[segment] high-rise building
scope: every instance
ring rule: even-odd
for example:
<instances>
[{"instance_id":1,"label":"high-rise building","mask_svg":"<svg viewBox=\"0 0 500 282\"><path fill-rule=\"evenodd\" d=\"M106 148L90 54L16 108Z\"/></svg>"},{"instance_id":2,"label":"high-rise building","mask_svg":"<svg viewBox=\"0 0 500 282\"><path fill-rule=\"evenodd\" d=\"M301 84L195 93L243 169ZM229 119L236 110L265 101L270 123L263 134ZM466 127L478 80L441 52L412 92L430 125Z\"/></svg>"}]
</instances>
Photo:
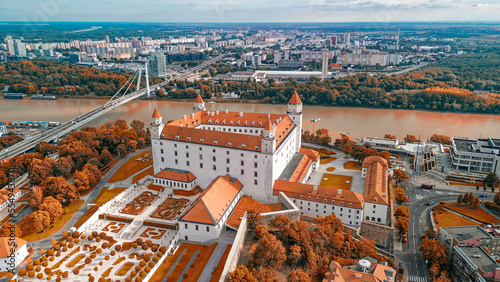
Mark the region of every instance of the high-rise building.
<instances>
[{"instance_id":1,"label":"high-rise building","mask_svg":"<svg viewBox=\"0 0 500 282\"><path fill-rule=\"evenodd\" d=\"M337 46L337 36L332 36L331 39L331 45L333 46Z\"/></svg>"},{"instance_id":2,"label":"high-rise building","mask_svg":"<svg viewBox=\"0 0 500 282\"><path fill-rule=\"evenodd\" d=\"M275 51L274 54L274 63L277 64L278 64L281 59L281 52L279 51Z\"/></svg>"},{"instance_id":3,"label":"high-rise building","mask_svg":"<svg viewBox=\"0 0 500 282\"><path fill-rule=\"evenodd\" d=\"M289 61L290 59L290 50L285 50L284 53L284 59L285 61Z\"/></svg>"},{"instance_id":4,"label":"high-rise building","mask_svg":"<svg viewBox=\"0 0 500 282\"><path fill-rule=\"evenodd\" d=\"M149 73L154 76L165 77L166 77L167 73L166 58L165 54L162 52L152 52L148 58L149 62L148 67Z\"/></svg>"},{"instance_id":5,"label":"high-rise building","mask_svg":"<svg viewBox=\"0 0 500 282\"><path fill-rule=\"evenodd\" d=\"M15 54L14 47L14 42L11 36L6 36L4 40L4 41L6 44L7 50L10 56Z\"/></svg>"},{"instance_id":6,"label":"high-rise building","mask_svg":"<svg viewBox=\"0 0 500 282\"><path fill-rule=\"evenodd\" d=\"M351 34L349 33L345 33L344 36L344 44L346 45L350 45L350 40Z\"/></svg>"},{"instance_id":7,"label":"high-rise building","mask_svg":"<svg viewBox=\"0 0 500 282\"><path fill-rule=\"evenodd\" d=\"M14 43L14 51L16 56L21 57L26 57L27 53L26 51L26 47L24 43L23 44L20 40Z\"/></svg>"},{"instance_id":8,"label":"high-rise building","mask_svg":"<svg viewBox=\"0 0 500 282\"><path fill-rule=\"evenodd\" d=\"M110 43L109 38L109 37L107 34L105 37L105 43L109 43L108 44Z\"/></svg>"},{"instance_id":9,"label":"high-rise building","mask_svg":"<svg viewBox=\"0 0 500 282\"><path fill-rule=\"evenodd\" d=\"M327 77L328 73L328 62L329 60L328 53L325 49L323 52L322 67L322 79L325 79Z\"/></svg>"}]
</instances>

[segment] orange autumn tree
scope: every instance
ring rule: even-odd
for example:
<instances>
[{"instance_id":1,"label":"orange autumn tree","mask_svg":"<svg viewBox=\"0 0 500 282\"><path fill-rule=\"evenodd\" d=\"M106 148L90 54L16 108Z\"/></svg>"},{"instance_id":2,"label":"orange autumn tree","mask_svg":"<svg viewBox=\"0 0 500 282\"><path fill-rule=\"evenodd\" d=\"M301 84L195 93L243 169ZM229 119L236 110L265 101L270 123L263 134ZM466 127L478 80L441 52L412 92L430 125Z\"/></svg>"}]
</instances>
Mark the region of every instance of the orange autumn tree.
<instances>
[{"instance_id":1,"label":"orange autumn tree","mask_svg":"<svg viewBox=\"0 0 500 282\"><path fill-rule=\"evenodd\" d=\"M44 198L42 202L38 207L39 210L48 212L50 216L50 222L53 223L60 219L62 217L63 211L62 204L57 200L50 196Z\"/></svg>"},{"instance_id":2,"label":"orange autumn tree","mask_svg":"<svg viewBox=\"0 0 500 282\"><path fill-rule=\"evenodd\" d=\"M0 237L10 237L13 235L16 237L21 237L22 235L22 230L15 224L11 222L6 222L2 227L0 230Z\"/></svg>"},{"instance_id":3,"label":"orange autumn tree","mask_svg":"<svg viewBox=\"0 0 500 282\"><path fill-rule=\"evenodd\" d=\"M36 210L38 211L33 212L27 216L23 219L24 223L27 224L28 228L38 233L41 232L50 226L50 214L46 211Z\"/></svg>"}]
</instances>

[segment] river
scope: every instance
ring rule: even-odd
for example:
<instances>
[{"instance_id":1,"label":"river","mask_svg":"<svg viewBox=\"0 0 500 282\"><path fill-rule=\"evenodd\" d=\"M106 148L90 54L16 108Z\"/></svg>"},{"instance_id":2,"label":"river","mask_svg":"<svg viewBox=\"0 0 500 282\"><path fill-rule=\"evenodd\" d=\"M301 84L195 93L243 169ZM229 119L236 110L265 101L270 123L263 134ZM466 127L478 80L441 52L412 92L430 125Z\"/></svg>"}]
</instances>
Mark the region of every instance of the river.
<instances>
[{"instance_id":1,"label":"river","mask_svg":"<svg viewBox=\"0 0 500 282\"><path fill-rule=\"evenodd\" d=\"M316 118L322 118L316 124L316 129L326 128L331 132L348 132L351 137L382 136L386 133L395 134L400 140L407 134L420 135L423 140L435 133L457 137L480 138L491 137L500 138L500 115L463 114L406 110L355 108L316 106L303 106L304 122ZM82 99L34 100L28 99L18 100L0 99L0 121L14 121L18 120L37 121L51 121L64 122L103 104L105 100ZM118 119L124 119L129 122L135 119L142 120L145 124L149 124L152 112L156 108L161 112L164 121L176 119L192 112L193 103L183 102L135 100L115 109L92 121L87 125L98 126L106 122ZM252 104L222 103L207 104L207 110L221 110L272 113L286 113L286 105ZM304 125L304 130L312 131L312 124Z\"/></svg>"}]
</instances>

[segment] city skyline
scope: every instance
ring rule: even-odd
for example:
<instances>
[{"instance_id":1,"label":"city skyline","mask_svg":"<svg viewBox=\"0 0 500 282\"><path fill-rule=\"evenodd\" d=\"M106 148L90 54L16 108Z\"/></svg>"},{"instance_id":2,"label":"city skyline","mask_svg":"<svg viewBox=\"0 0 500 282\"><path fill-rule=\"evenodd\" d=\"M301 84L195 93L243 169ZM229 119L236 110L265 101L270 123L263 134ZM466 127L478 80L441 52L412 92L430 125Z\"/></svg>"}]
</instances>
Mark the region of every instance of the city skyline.
<instances>
[{"instance_id":1,"label":"city skyline","mask_svg":"<svg viewBox=\"0 0 500 282\"><path fill-rule=\"evenodd\" d=\"M13 2L0 4L0 17L5 21L38 22L64 21L101 22L385 22L454 21L499 21L496 11L500 8L500 4L493 0L478 1L422 0L418 1L396 0L385 1L379 0L334 1L322 0L299 1L295 0L289 1L284 5L282 1L254 1L250 3L239 0L219 0L208 3L197 0L192 0L184 2L148 0L139 2L126 0L119 2L115 0L100 1L92 0L81 3L75 3L65 0L54 0L43 3L39 1L29 0L20 3Z\"/></svg>"}]
</instances>

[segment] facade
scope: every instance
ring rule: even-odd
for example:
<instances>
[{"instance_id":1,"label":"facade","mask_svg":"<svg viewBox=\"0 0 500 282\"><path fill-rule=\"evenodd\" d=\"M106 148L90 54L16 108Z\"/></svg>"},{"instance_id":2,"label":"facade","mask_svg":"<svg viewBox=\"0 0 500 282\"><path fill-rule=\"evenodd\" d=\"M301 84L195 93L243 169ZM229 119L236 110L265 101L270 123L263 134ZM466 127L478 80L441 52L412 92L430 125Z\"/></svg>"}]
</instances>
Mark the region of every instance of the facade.
<instances>
[{"instance_id":1,"label":"facade","mask_svg":"<svg viewBox=\"0 0 500 282\"><path fill-rule=\"evenodd\" d=\"M274 185L273 192L277 196L281 191L292 200L297 207L301 210L301 214L312 217L325 216L333 214L345 224L354 227L359 227L363 218L363 207L364 201L362 195L353 191L324 186L320 186L305 184L298 182L291 182L283 180L276 180Z\"/></svg>"},{"instance_id":2,"label":"facade","mask_svg":"<svg viewBox=\"0 0 500 282\"><path fill-rule=\"evenodd\" d=\"M196 186L196 178L191 172L172 168L165 168L155 175L153 179L153 183L160 186L169 187L176 189L191 190Z\"/></svg>"},{"instance_id":3,"label":"facade","mask_svg":"<svg viewBox=\"0 0 500 282\"><path fill-rule=\"evenodd\" d=\"M0 271L4 272L14 268L20 264L28 255L27 245L27 241L16 237L12 242L10 237L0 237ZM14 241L17 247L13 246L12 243Z\"/></svg>"},{"instance_id":4,"label":"facade","mask_svg":"<svg viewBox=\"0 0 500 282\"><path fill-rule=\"evenodd\" d=\"M149 62L148 64L149 72L150 75L157 76L164 78L166 77L167 73L167 68L166 57L164 53L162 52L152 52L148 58Z\"/></svg>"},{"instance_id":5,"label":"facade","mask_svg":"<svg viewBox=\"0 0 500 282\"><path fill-rule=\"evenodd\" d=\"M25 44L19 41L15 42L14 43L14 51L16 56L21 57L26 57L27 53Z\"/></svg>"},{"instance_id":6,"label":"facade","mask_svg":"<svg viewBox=\"0 0 500 282\"><path fill-rule=\"evenodd\" d=\"M395 270L389 266L377 263L370 258L359 260L359 264L342 267L338 262L334 261L330 262L329 271L325 275L323 282L339 282L352 281L375 282L395 282L397 274Z\"/></svg>"},{"instance_id":7,"label":"facade","mask_svg":"<svg viewBox=\"0 0 500 282\"><path fill-rule=\"evenodd\" d=\"M382 52L374 50L355 50L350 53L342 51L338 54L337 62L343 65L366 65L373 66L378 65L383 66L392 65L396 65L400 63L401 59L399 54L391 54L386 52Z\"/></svg>"},{"instance_id":8,"label":"facade","mask_svg":"<svg viewBox=\"0 0 500 282\"><path fill-rule=\"evenodd\" d=\"M185 212L179 217L179 230L182 239L202 242L210 240L217 239L224 228L227 220L235 207L242 196L242 191L243 187L242 183L226 174L225 176L220 176L213 180L210 184Z\"/></svg>"},{"instance_id":9,"label":"facade","mask_svg":"<svg viewBox=\"0 0 500 282\"><path fill-rule=\"evenodd\" d=\"M168 167L191 172L196 178L196 184L205 187L217 176L227 174L237 178L243 184L244 194L266 203L271 201L273 194L272 187L290 161L300 150L302 117L302 103L296 92L289 101L287 114L271 114L219 111L209 111L201 110L204 105L202 98L198 97L192 114L166 124L162 123L162 118L156 110L152 117L151 132L154 167L155 175Z\"/></svg>"},{"instance_id":10,"label":"facade","mask_svg":"<svg viewBox=\"0 0 500 282\"><path fill-rule=\"evenodd\" d=\"M5 124L2 122L0 122L0 137L7 135L8 131L7 133L7 129L6 124Z\"/></svg>"},{"instance_id":11,"label":"facade","mask_svg":"<svg viewBox=\"0 0 500 282\"><path fill-rule=\"evenodd\" d=\"M486 173L493 172L500 176L500 139L495 139L491 138L474 140L470 139L452 138L451 143L450 150L452 165L457 169L466 170L472 172L481 172Z\"/></svg>"},{"instance_id":12,"label":"facade","mask_svg":"<svg viewBox=\"0 0 500 282\"><path fill-rule=\"evenodd\" d=\"M450 274L454 281L469 281L473 282L500 281L500 267L496 261L481 247L453 246L453 251L451 255L451 259Z\"/></svg>"},{"instance_id":13,"label":"facade","mask_svg":"<svg viewBox=\"0 0 500 282\"><path fill-rule=\"evenodd\" d=\"M390 224L389 207L388 184L388 164L386 159L376 156L370 156L364 160L362 167L362 177L367 179L365 180L364 199L364 220L375 223L386 225Z\"/></svg>"},{"instance_id":14,"label":"facade","mask_svg":"<svg viewBox=\"0 0 500 282\"><path fill-rule=\"evenodd\" d=\"M481 227L477 226L460 226L456 227L445 227L440 229L439 240L446 246L451 258L451 253L453 250L453 246L458 246L475 247L479 246L486 248L490 251L490 255L495 259L500 258L500 237L494 232L489 232Z\"/></svg>"},{"instance_id":15,"label":"facade","mask_svg":"<svg viewBox=\"0 0 500 282\"><path fill-rule=\"evenodd\" d=\"M398 140L391 139L387 138L373 137L365 137L362 142L364 143L362 144L367 144L372 146L385 147L395 148L397 147L399 143Z\"/></svg>"}]
</instances>

